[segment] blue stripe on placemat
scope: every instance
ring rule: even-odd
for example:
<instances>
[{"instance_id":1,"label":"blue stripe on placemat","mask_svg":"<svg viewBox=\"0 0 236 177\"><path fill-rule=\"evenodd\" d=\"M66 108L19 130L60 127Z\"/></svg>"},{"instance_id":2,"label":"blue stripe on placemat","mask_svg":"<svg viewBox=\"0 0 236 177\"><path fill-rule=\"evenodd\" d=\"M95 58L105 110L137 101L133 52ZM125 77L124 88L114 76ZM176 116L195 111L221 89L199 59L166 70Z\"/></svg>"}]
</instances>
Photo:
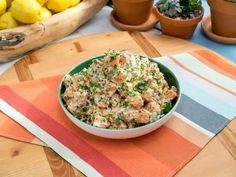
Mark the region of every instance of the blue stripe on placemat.
<instances>
[{"instance_id":1,"label":"blue stripe on placemat","mask_svg":"<svg viewBox=\"0 0 236 177\"><path fill-rule=\"evenodd\" d=\"M188 119L192 121L203 128L215 134L216 134L220 131L229 123L229 119L209 109L195 101L186 95L184 94L183 93L179 104L176 110L176 111L184 116Z\"/></svg>"}]
</instances>

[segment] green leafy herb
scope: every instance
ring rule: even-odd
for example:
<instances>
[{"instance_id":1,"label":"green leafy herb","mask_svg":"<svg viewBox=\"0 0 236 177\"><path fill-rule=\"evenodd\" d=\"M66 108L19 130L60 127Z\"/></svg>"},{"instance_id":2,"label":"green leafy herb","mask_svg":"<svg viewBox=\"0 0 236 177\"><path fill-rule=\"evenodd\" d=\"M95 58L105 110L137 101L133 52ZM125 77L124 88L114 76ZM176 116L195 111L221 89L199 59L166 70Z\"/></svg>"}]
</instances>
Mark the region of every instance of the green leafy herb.
<instances>
[{"instance_id":1,"label":"green leafy herb","mask_svg":"<svg viewBox=\"0 0 236 177\"><path fill-rule=\"evenodd\" d=\"M118 73L119 69L118 69L117 65L115 65L112 70L112 74L114 75L114 74Z\"/></svg>"},{"instance_id":2,"label":"green leafy herb","mask_svg":"<svg viewBox=\"0 0 236 177\"><path fill-rule=\"evenodd\" d=\"M67 86L71 86L73 83L73 81L71 80L67 80L66 83Z\"/></svg>"},{"instance_id":3,"label":"green leafy herb","mask_svg":"<svg viewBox=\"0 0 236 177\"><path fill-rule=\"evenodd\" d=\"M100 86L101 85L97 82L92 82L91 80L90 85L92 87L99 88Z\"/></svg>"},{"instance_id":4,"label":"green leafy herb","mask_svg":"<svg viewBox=\"0 0 236 177\"><path fill-rule=\"evenodd\" d=\"M117 123L121 123L122 120L123 122L124 116L121 114L120 114L113 120Z\"/></svg>"},{"instance_id":5,"label":"green leafy herb","mask_svg":"<svg viewBox=\"0 0 236 177\"><path fill-rule=\"evenodd\" d=\"M148 88L148 82L144 80L145 81L141 81L136 84L135 89L137 91L141 93L145 92Z\"/></svg>"},{"instance_id":6,"label":"green leafy herb","mask_svg":"<svg viewBox=\"0 0 236 177\"><path fill-rule=\"evenodd\" d=\"M89 110L88 106L83 106L85 107L82 107L83 112L87 112Z\"/></svg>"},{"instance_id":7,"label":"green leafy herb","mask_svg":"<svg viewBox=\"0 0 236 177\"><path fill-rule=\"evenodd\" d=\"M154 70L152 72L152 76L155 76L157 72L158 71Z\"/></svg>"},{"instance_id":8,"label":"green leafy herb","mask_svg":"<svg viewBox=\"0 0 236 177\"><path fill-rule=\"evenodd\" d=\"M156 4L156 5L161 13L162 13L166 16L170 17L171 18L175 18L179 17L183 19L190 18L192 18L200 15L201 11L201 7L202 3L201 0L159 0Z\"/></svg>"},{"instance_id":9,"label":"green leafy herb","mask_svg":"<svg viewBox=\"0 0 236 177\"><path fill-rule=\"evenodd\" d=\"M128 93L129 96L134 96L138 93L134 90L129 90Z\"/></svg>"},{"instance_id":10,"label":"green leafy herb","mask_svg":"<svg viewBox=\"0 0 236 177\"><path fill-rule=\"evenodd\" d=\"M155 80L157 84L160 84L161 80L160 78L153 77L153 80Z\"/></svg>"},{"instance_id":11,"label":"green leafy herb","mask_svg":"<svg viewBox=\"0 0 236 177\"><path fill-rule=\"evenodd\" d=\"M116 50L108 50L105 54L105 55L110 57L111 61L114 61L119 55L120 57L120 52L119 52Z\"/></svg>"},{"instance_id":12,"label":"green leafy herb","mask_svg":"<svg viewBox=\"0 0 236 177\"><path fill-rule=\"evenodd\" d=\"M124 101L123 104L124 107L128 107L128 103L129 105L128 101Z\"/></svg>"},{"instance_id":13,"label":"green leafy herb","mask_svg":"<svg viewBox=\"0 0 236 177\"><path fill-rule=\"evenodd\" d=\"M163 111L162 109L163 114L167 114L172 108L172 103L171 102L167 102L165 105Z\"/></svg>"},{"instance_id":14,"label":"green leafy herb","mask_svg":"<svg viewBox=\"0 0 236 177\"><path fill-rule=\"evenodd\" d=\"M95 104L95 100L94 97L90 97L92 98L89 98L89 101L92 102L90 103L94 105Z\"/></svg>"}]
</instances>

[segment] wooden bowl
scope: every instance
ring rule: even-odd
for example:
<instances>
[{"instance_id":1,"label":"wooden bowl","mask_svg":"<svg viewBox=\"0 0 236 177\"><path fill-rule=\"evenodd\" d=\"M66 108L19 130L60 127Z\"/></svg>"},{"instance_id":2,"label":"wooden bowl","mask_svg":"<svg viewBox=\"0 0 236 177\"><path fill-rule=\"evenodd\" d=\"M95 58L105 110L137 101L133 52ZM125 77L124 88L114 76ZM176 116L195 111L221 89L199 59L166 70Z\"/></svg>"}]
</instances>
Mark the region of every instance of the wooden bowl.
<instances>
[{"instance_id":1,"label":"wooden bowl","mask_svg":"<svg viewBox=\"0 0 236 177\"><path fill-rule=\"evenodd\" d=\"M54 40L67 35L71 33L76 30L76 29L87 21L92 17L106 4L108 0L84 0L76 6L60 13L56 14L51 17L47 19L30 25L26 25L11 29L4 30L0 30L0 62L6 62L12 60L16 57L21 55L29 51L40 47Z\"/></svg>"}]
</instances>

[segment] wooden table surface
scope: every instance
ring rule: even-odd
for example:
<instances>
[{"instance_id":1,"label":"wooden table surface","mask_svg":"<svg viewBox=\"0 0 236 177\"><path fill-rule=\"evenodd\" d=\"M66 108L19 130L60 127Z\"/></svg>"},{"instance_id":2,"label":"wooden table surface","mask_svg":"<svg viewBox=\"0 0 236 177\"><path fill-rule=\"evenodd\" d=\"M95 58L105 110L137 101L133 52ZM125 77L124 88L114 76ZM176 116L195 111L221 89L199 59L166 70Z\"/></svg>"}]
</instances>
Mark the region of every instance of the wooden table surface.
<instances>
[{"instance_id":1,"label":"wooden table surface","mask_svg":"<svg viewBox=\"0 0 236 177\"><path fill-rule=\"evenodd\" d=\"M150 57L155 57L194 50L203 48L203 47L187 41L162 35L158 33L122 32L114 32L112 33L102 33L89 36L85 36L47 46L28 55L18 62L5 73L0 76L0 84L25 81L58 74L62 74L81 61L89 57L100 54L108 49L115 48L119 50L127 49L132 52L146 55ZM15 177L65 177L84 176L80 171L74 168L48 147L39 146L17 141L0 136L0 177L4 177L8 176ZM175 175L178 177L236 177L236 120L234 119L231 123L214 138L210 141L200 153L181 170Z\"/></svg>"}]
</instances>

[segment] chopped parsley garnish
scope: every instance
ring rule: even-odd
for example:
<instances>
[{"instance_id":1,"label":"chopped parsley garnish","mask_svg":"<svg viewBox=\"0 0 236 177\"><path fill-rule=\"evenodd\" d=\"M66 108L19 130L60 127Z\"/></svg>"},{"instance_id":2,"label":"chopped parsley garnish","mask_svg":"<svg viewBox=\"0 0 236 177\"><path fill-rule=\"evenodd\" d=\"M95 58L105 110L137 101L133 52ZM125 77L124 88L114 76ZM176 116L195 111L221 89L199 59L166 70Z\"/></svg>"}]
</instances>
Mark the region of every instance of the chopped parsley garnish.
<instances>
[{"instance_id":1,"label":"chopped parsley garnish","mask_svg":"<svg viewBox=\"0 0 236 177\"><path fill-rule=\"evenodd\" d=\"M145 65L143 64L141 64L141 70L143 71L145 69Z\"/></svg>"},{"instance_id":2,"label":"chopped parsley garnish","mask_svg":"<svg viewBox=\"0 0 236 177\"><path fill-rule=\"evenodd\" d=\"M115 74L119 72L119 70L117 66L118 65L115 65L112 70L112 74Z\"/></svg>"},{"instance_id":3,"label":"chopped parsley garnish","mask_svg":"<svg viewBox=\"0 0 236 177\"><path fill-rule=\"evenodd\" d=\"M66 83L68 86L72 85L73 83L73 81L71 80L67 80Z\"/></svg>"},{"instance_id":4,"label":"chopped parsley garnish","mask_svg":"<svg viewBox=\"0 0 236 177\"><path fill-rule=\"evenodd\" d=\"M117 123L121 123L119 122L123 121L124 117L122 114L120 114L113 120Z\"/></svg>"},{"instance_id":5,"label":"chopped parsley garnish","mask_svg":"<svg viewBox=\"0 0 236 177\"><path fill-rule=\"evenodd\" d=\"M110 74L105 77L109 80L113 79L112 78L112 75Z\"/></svg>"},{"instance_id":6,"label":"chopped parsley garnish","mask_svg":"<svg viewBox=\"0 0 236 177\"><path fill-rule=\"evenodd\" d=\"M145 92L148 88L148 82L144 80L145 81L141 81L136 84L135 89L137 91L141 93Z\"/></svg>"},{"instance_id":7,"label":"chopped parsley garnish","mask_svg":"<svg viewBox=\"0 0 236 177\"><path fill-rule=\"evenodd\" d=\"M134 90L129 90L128 93L129 96L134 96L138 93Z\"/></svg>"},{"instance_id":8,"label":"chopped parsley garnish","mask_svg":"<svg viewBox=\"0 0 236 177\"><path fill-rule=\"evenodd\" d=\"M93 106L95 104L95 100L94 97L90 97L92 98L89 98L89 100Z\"/></svg>"},{"instance_id":9,"label":"chopped parsley garnish","mask_svg":"<svg viewBox=\"0 0 236 177\"><path fill-rule=\"evenodd\" d=\"M91 80L90 85L92 87L99 88L100 86L101 85L97 82L92 82Z\"/></svg>"},{"instance_id":10,"label":"chopped parsley garnish","mask_svg":"<svg viewBox=\"0 0 236 177\"><path fill-rule=\"evenodd\" d=\"M152 72L152 76L155 76L157 72L158 71L154 70Z\"/></svg>"},{"instance_id":11,"label":"chopped parsley garnish","mask_svg":"<svg viewBox=\"0 0 236 177\"><path fill-rule=\"evenodd\" d=\"M83 112L87 112L89 109L89 107L87 106L85 106L82 108Z\"/></svg>"},{"instance_id":12,"label":"chopped parsley garnish","mask_svg":"<svg viewBox=\"0 0 236 177\"><path fill-rule=\"evenodd\" d=\"M128 101L124 101L123 104L124 107L128 107Z\"/></svg>"},{"instance_id":13,"label":"chopped parsley garnish","mask_svg":"<svg viewBox=\"0 0 236 177\"><path fill-rule=\"evenodd\" d=\"M115 50L110 50L107 52L105 52L105 55L110 57L111 61L114 61L119 55L120 57L120 53Z\"/></svg>"},{"instance_id":14,"label":"chopped parsley garnish","mask_svg":"<svg viewBox=\"0 0 236 177\"><path fill-rule=\"evenodd\" d=\"M163 114L167 114L171 109L172 107L172 103L171 102L167 102L164 106L164 109L162 110Z\"/></svg>"},{"instance_id":15,"label":"chopped parsley garnish","mask_svg":"<svg viewBox=\"0 0 236 177\"><path fill-rule=\"evenodd\" d=\"M117 89L119 93L123 92L124 88L120 86L118 86Z\"/></svg>"},{"instance_id":16,"label":"chopped parsley garnish","mask_svg":"<svg viewBox=\"0 0 236 177\"><path fill-rule=\"evenodd\" d=\"M153 77L153 81L154 79L158 85L159 84L161 83L161 79L159 78Z\"/></svg>"}]
</instances>

